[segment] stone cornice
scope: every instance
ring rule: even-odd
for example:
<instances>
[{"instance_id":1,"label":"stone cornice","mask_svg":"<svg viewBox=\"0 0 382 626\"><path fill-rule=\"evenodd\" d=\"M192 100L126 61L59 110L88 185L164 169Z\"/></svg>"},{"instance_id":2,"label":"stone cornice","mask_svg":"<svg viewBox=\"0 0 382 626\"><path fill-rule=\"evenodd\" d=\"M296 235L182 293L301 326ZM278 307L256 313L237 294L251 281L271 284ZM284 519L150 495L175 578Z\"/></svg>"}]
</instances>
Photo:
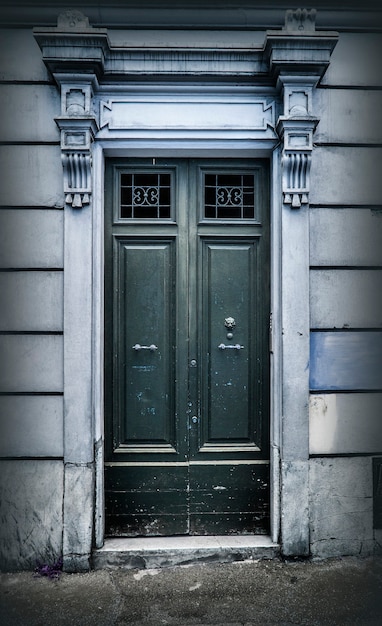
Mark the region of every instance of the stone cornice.
<instances>
[{"instance_id":1,"label":"stone cornice","mask_svg":"<svg viewBox=\"0 0 382 626\"><path fill-rule=\"evenodd\" d=\"M34 29L34 36L42 51L44 62L52 73L92 72L100 80L145 75L147 79L155 80L159 77L173 76L202 77L214 76L227 79L251 78L259 84L268 84L277 80L280 74L289 73L321 77L329 64L330 56L338 37L337 33L316 31L310 19L301 20L299 26L296 21L286 19L286 24L282 30L267 31L262 47L247 49L235 49L220 47L202 47L198 48L176 47L160 48L148 47L116 47L112 46L106 29L94 28L89 25L87 18L75 11L68 11L59 18L58 26L53 28L41 27Z\"/></svg>"},{"instance_id":2,"label":"stone cornice","mask_svg":"<svg viewBox=\"0 0 382 626\"><path fill-rule=\"evenodd\" d=\"M257 49L197 48L177 47L159 48L143 46L139 47L113 47L105 29L64 32L56 28L34 28L34 36L42 51L45 64L52 73L61 72L81 72L92 71L100 79L146 75L148 80L161 76L177 75L212 76L242 76L267 75L267 66L262 48Z\"/></svg>"},{"instance_id":3,"label":"stone cornice","mask_svg":"<svg viewBox=\"0 0 382 626\"><path fill-rule=\"evenodd\" d=\"M44 62L53 75L57 73L90 72L101 78L105 70L105 60L110 54L110 43L106 29L71 27L65 27L48 28L44 27L34 28L34 36L42 51Z\"/></svg>"}]
</instances>

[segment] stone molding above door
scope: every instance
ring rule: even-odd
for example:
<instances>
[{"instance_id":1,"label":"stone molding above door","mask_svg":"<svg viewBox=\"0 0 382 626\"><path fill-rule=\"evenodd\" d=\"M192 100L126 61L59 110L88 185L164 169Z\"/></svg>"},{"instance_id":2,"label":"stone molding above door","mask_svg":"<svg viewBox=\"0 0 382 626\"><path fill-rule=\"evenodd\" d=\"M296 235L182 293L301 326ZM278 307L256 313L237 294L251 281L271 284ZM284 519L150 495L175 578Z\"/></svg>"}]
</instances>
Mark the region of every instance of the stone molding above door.
<instances>
[{"instance_id":1,"label":"stone molding above door","mask_svg":"<svg viewBox=\"0 0 382 626\"><path fill-rule=\"evenodd\" d=\"M284 206L295 208L307 205L309 198L309 174L313 149L313 134L319 120L312 107L314 89L328 67L338 36L336 32L315 30L316 10L299 9L286 11L284 26L279 30L266 30L263 45L240 50L227 47L178 47L112 46L107 29L90 27L88 18L77 11L67 11L58 16L58 26L34 28L34 36L42 51L43 59L61 89L61 115L55 119L60 129L66 203L73 208L80 208L90 204L92 191L92 148L94 140L104 138L130 140L132 136L159 139L162 131L173 130L176 140L183 136L193 140L240 139L256 142L256 150L261 146L268 155L281 140L282 147L282 190ZM131 87L132 79L136 82L144 80L144 85ZM193 85L182 83L190 75L193 79ZM215 80L224 78L224 86L217 86Z\"/></svg>"},{"instance_id":2,"label":"stone molding above door","mask_svg":"<svg viewBox=\"0 0 382 626\"><path fill-rule=\"evenodd\" d=\"M279 30L266 30L263 45L237 49L227 46L218 45L185 47L173 46L133 45L113 46L105 28L91 27L86 17L77 12L76 20L71 20L72 10L59 15L57 27L34 27L34 36L42 51L44 62L53 75L58 72L73 73L94 73L99 80L103 78L118 78L120 82L125 78L138 77L144 74L146 81L157 81L159 76L193 76L196 81L218 76L231 77L235 83L245 76L251 78L257 85L268 85L281 75L298 72L300 76L311 75L322 76L329 65L330 57L339 36L335 31L315 31L315 10L286 10L285 25Z\"/></svg>"}]
</instances>

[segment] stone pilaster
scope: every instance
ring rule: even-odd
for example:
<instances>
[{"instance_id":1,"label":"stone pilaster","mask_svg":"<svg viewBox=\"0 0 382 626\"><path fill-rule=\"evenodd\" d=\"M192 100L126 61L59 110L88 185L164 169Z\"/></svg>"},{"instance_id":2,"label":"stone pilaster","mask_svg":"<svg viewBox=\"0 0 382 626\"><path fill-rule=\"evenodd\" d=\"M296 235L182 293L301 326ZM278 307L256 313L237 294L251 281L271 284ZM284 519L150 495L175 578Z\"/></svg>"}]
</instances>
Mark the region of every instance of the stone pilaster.
<instances>
[{"instance_id":1,"label":"stone pilaster","mask_svg":"<svg viewBox=\"0 0 382 626\"><path fill-rule=\"evenodd\" d=\"M309 414L308 410L309 392L309 215L310 169L314 153L313 136L318 120L313 109L314 91L329 64L332 51L338 39L338 34L334 32L316 31L315 24L316 10L298 9L286 11L284 28L267 32L264 51L269 67L269 73L281 94L282 110L276 126L281 145L280 155L281 179L279 188L280 200L284 209L280 214L282 251L281 256L282 277L281 288L282 314L281 324L283 329L281 341L282 359L281 371L282 399L282 413L280 447L280 487L281 521L280 528L282 553L286 556L308 556L310 551L309 507Z\"/></svg>"}]
</instances>

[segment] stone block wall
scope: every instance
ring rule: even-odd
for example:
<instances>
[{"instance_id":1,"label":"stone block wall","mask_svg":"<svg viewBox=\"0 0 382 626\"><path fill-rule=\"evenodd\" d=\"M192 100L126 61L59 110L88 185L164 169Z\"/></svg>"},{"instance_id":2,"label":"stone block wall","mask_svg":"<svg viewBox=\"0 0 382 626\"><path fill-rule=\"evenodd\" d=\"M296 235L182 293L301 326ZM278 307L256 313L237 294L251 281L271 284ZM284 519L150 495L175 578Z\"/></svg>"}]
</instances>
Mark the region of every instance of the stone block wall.
<instances>
[{"instance_id":1,"label":"stone block wall","mask_svg":"<svg viewBox=\"0 0 382 626\"><path fill-rule=\"evenodd\" d=\"M315 136L316 148L313 159L310 216L310 323L311 327L310 420L310 497L311 551L314 556L322 557L346 554L361 555L373 553L376 531L373 527L373 457L382 454L381 378L382 314L381 300L382 272L382 189L380 172L382 133L378 118L382 107L382 74L379 62L382 46L380 34L369 31L364 33L341 32L330 66L316 93L316 105L320 118Z\"/></svg>"},{"instance_id":2,"label":"stone block wall","mask_svg":"<svg viewBox=\"0 0 382 626\"><path fill-rule=\"evenodd\" d=\"M0 130L0 285L1 301L0 324L0 496L0 563L2 569L33 569L38 562L53 562L62 555L63 443L63 191L59 133L53 118L60 112L59 94L44 65L31 29L4 29L0 33L0 95L1 107Z\"/></svg>"},{"instance_id":3,"label":"stone block wall","mask_svg":"<svg viewBox=\"0 0 382 626\"><path fill-rule=\"evenodd\" d=\"M309 489L309 511L311 555L319 557L371 553L382 531L373 525L373 458L382 456L381 381L382 305L382 191L381 187L382 133L379 116L382 106L381 34L369 25L362 33L353 14L345 27L331 15L329 28L341 33L328 70L315 92L314 108L320 120L315 134L310 186L310 321L311 331L309 445L309 485L304 484L298 460L294 466L285 461L284 499L303 489ZM0 566L4 569L33 568L38 561L53 561L64 553L81 554L92 538L92 505L84 501L83 516L78 520L78 505L71 511L72 500L67 499L65 537L63 518L64 480L68 490L94 500L94 474L91 468L93 437L90 427L91 397L86 395L87 407L75 407L83 416L84 439L70 438L70 428L78 414L67 410L67 464L64 468L64 307L64 202L60 136L54 118L60 115L60 96L33 36L32 24L26 27L21 17L17 28L0 28L0 292L3 298L0 313ZM253 32L242 30L242 46L261 46L270 22L267 17L262 31L251 13ZM67 233L91 249L91 215L80 233L74 219L66 221ZM66 272L66 293L76 289L74 264L72 277ZM114 30L115 41L127 42L126 30ZM273 27L281 28L283 11L277 11ZM79 340L75 333L66 337L69 357L71 341ZM47 23L54 26L57 15L53 8ZM189 45L196 45L205 32L199 31ZM81 301L71 315L81 315L84 308ZM82 280L91 274L91 252L88 266ZM118 21L98 26L122 27ZM289 433L288 447L293 448L293 433ZM234 37L237 42L241 26L238 22ZM128 35L139 43L136 30ZM316 26L326 28L325 17ZM157 35L162 47L166 37ZM91 309L90 297L86 302L87 312Z\"/></svg>"},{"instance_id":4,"label":"stone block wall","mask_svg":"<svg viewBox=\"0 0 382 626\"><path fill-rule=\"evenodd\" d=\"M311 534L311 551L314 556L323 558L336 556L353 555L365 556L373 553L374 549L372 481L371 480L371 459L367 457L345 458L316 458L310 461L310 485L311 489L310 506Z\"/></svg>"}]
</instances>

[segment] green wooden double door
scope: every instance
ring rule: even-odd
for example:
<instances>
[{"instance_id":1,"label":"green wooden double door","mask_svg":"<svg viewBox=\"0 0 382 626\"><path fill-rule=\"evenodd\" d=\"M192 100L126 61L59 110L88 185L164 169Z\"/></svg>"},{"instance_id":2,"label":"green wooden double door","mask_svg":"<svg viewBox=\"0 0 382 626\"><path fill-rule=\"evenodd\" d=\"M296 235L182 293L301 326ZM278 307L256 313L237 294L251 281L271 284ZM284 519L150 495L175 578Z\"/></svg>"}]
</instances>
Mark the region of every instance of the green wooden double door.
<instances>
[{"instance_id":1,"label":"green wooden double door","mask_svg":"<svg viewBox=\"0 0 382 626\"><path fill-rule=\"evenodd\" d=\"M110 536L264 533L269 531L269 222L267 166L263 161L140 159L107 163L105 215L105 392L106 438L105 486L106 534Z\"/></svg>"}]
</instances>

